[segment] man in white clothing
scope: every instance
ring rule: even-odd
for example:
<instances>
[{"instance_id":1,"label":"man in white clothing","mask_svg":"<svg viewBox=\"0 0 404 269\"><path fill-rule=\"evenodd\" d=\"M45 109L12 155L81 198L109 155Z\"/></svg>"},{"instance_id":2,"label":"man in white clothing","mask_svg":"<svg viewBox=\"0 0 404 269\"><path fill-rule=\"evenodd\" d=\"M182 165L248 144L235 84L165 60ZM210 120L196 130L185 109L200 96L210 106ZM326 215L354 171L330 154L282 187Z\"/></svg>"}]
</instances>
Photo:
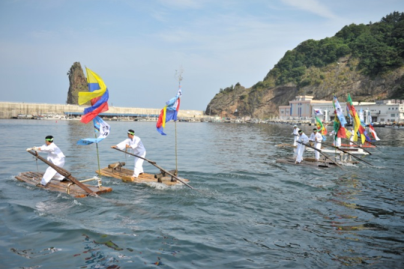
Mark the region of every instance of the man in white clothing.
<instances>
[{"instance_id":1,"label":"man in white clothing","mask_svg":"<svg viewBox=\"0 0 404 269\"><path fill-rule=\"evenodd\" d=\"M304 134L302 130L299 130L298 132L299 136L297 142L298 146L297 149L297 153L296 162L294 163L299 164L303 160L303 156L305 149L305 144L309 143L309 139L306 134Z\"/></svg>"},{"instance_id":2,"label":"man in white clothing","mask_svg":"<svg viewBox=\"0 0 404 269\"><path fill-rule=\"evenodd\" d=\"M333 145L336 147L341 147L341 138L337 136L337 134L334 129L329 135L329 136L333 136L333 142L334 140Z\"/></svg>"},{"instance_id":3,"label":"man in white clothing","mask_svg":"<svg viewBox=\"0 0 404 269\"><path fill-rule=\"evenodd\" d=\"M298 131L300 130L297 126L297 125L292 126L294 127L293 130L292 134L294 137L293 142L294 140L293 146L297 146L298 143L297 142L299 136Z\"/></svg>"},{"instance_id":4,"label":"man in white clothing","mask_svg":"<svg viewBox=\"0 0 404 269\"><path fill-rule=\"evenodd\" d=\"M117 148L121 150L123 150L126 148L130 148L133 150L133 154L145 158L146 154L146 151L144 146L140 138L136 136L134 130L130 129L127 134L128 138L123 141L115 146L111 146L111 148ZM144 160L140 158L135 157L134 160L134 172L132 177L130 179L135 180L139 175L143 174L143 164Z\"/></svg>"},{"instance_id":5,"label":"man in white clothing","mask_svg":"<svg viewBox=\"0 0 404 269\"><path fill-rule=\"evenodd\" d=\"M321 143L323 139L322 135L320 134L316 128L314 128L309 140L313 142L314 142L314 148L321 150ZM320 159L320 152L315 150L314 153L316 161L319 161Z\"/></svg>"},{"instance_id":6,"label":"man in white clothing","mask_svg":"<svg viewBox=\"0 0 404 269\"><path fill-rule=\"evenodd\" d=\"M47 160L57 166L62 167L64 166L65 162L65 156L61 150L53 143L53 136L50 135L45 137L45 144L40 147L33 147L32 149L39 152L43 152L48 153ZM61 181L65 178L61 175L55 170L51 167L48 167L45 172L42 178L41 183L37 184L39 186L45 186L52 180L50 179L55 179Z\"/></svg>"}]
</instances>

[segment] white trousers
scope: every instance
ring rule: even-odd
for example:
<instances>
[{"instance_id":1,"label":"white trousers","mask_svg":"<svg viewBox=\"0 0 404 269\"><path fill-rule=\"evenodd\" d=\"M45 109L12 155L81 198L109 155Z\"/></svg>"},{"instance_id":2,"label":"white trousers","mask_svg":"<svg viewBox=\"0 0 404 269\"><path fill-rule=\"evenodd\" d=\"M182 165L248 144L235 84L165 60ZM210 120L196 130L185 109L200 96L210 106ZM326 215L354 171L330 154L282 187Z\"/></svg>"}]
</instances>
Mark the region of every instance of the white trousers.
<instances>
[{"instance_id":1,"label":"white trousers","mask_svg":"<svg viewBox=\"0 0 404 269\"><path fill-rule=\"evenodd\" d=\"M300 144L297 149L297 155L296 162L300 162L299 163L303 160L303 156L305 149L305 145L302 145Z\"/></svg>"},{"instance_id":2,"label":"white trousers","mask_svg":"<svg viewBox=\"0 0 404 269\"><path fill-rule=\"evenodd\" d=\"M298 139L298 135L294 135L294 141L293 146L297 146L298 145L297 141Z\"/></svg>"},{"instance_id":3,"label":"white trousers","mask_svg":"<svg viewBox=\"0 0 404 269\"><path fill-rule=\"evenodd\" d=\"M320 158L320 152L315 150L314 153L316 161L317 160L321 159ZM321 150L321 143L315 142L314 144L314 148L317 148L315 149Z\"/></svg>"},{"instance_id":4,"label":"white trousers","mask_svg":"<svg viewBox=\"0 0 404 269\"><path fill-rule=\"evenodd\" d=\"M51 167L48 167L45 172L41 181L42 186L43 185L45 185L48 183L53 179L62 180L64 179L64 176L61 175L55 170ZM56 164L55 162L54 164L60 167L64 167L65 163L64 157L63 160Z\"/></svg>"},{"instance_id":5,"label":"white trousers","mask_svg":"<svg viewBox=\"0 0 404 269\"><path fill-rule=\"evenodd\" d=\"M134 177L138 177L140 173L142 173L144 172L143 167L144 160L136 157L134 157L134 171L133 175ZM144 154L135 154L142 157L144 157L146 156L146 153L142 153Z\"/></svg>"}]
</instances>

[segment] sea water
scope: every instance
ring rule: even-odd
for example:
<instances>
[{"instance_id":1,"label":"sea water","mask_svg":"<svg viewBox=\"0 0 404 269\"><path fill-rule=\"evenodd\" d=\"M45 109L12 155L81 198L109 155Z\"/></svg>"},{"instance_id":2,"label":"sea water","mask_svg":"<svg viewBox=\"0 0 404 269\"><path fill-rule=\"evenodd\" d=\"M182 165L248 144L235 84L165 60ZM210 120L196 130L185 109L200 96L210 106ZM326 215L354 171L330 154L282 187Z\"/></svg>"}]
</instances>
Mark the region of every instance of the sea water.
<instances>
[{"instance_id":1,"label":"sea water","mask_svg":"<svg viewBox=\"0 0 404 269\"><path fill-rule=\"evenodd\" d=\"M293 149L275 147L279 144L292 142L292 126L279 124L182 123L167 123L166 136L159 135L153 122L109 122L112 134L98 145L100 167L122 160L130 170L134 159L110 148L127 137L127 129L134 129L145 145L148 158L167 170L178 168L180 177L189 179L193 190L185 186L168 187L157 183L147 184L126 183L114 178L102 177L102 184L114 190L98 198L90 197L81 199L31 186L14 178L19 173L27 171L43 172L47 166L26 152L26 148L43 145L45 136L54 135L54 141L66 155L66 169L79 179L93 178L98 167L96 145L77 146L76 142L81 138L94 137L92 125L70 121L0 120L0 258L0 268L230 268L382 268L403 268L404 264L404 182L404 130L376 128L381 141L366 159L372 166L365 164L324 169L275 163L276 159L290 157ZM145 162L144 170L150 173L159 173L155 167ZM309 135L312 126L300 127ZM174 152L177 139L177 158Z\"/></svg>"}]
</instances>

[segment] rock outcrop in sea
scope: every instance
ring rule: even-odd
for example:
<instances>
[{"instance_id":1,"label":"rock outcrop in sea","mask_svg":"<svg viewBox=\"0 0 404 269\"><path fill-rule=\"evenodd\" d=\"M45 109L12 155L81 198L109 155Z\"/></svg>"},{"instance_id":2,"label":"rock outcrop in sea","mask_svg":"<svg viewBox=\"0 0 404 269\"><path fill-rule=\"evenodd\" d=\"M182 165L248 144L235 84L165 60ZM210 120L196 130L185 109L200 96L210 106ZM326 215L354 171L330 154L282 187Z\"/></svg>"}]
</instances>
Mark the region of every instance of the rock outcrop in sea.
<instances>
[{"instance_id":1,"label":"rock outcrop in sea","mask_svg":"<svg viewBox=\"0 0 404 269\"><path fill-rule=\"evenodd\" d=\"M67 74L69 77L69 84L70 82L66 103L68 104L72 104L77 105L78 103L78 92L88 92L88 90L86 78L84 75L83 70L80 63L79 62L75 62L70 69Z\"/></svg>"}]
</instances>

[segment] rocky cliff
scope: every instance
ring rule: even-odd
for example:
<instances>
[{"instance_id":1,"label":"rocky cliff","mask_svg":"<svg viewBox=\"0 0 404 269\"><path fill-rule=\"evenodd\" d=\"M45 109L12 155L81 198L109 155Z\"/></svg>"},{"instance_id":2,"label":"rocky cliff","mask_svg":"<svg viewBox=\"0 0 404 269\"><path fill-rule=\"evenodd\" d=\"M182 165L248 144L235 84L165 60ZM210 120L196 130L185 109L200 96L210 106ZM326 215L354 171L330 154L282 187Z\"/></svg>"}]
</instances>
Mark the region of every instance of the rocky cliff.
<instances>
[{"instance_id":1,"label":"rocky cliff","mask_svg":"<svg viewBox=\"0 0 404 269\"><path fill-rule=\"evenodd\" d=\"M79 62L75 62L70 69L67 74L69 77L69 84L70 82L66 103L68 104L72 104L77 105L78 103L78 92L88 92L87 82L83 72L83 70L80 63Z\"/></svg>"},{"instance_id":2,"label":"rocky cliff","mask_svg":"<svg viewBox=\"0 0 404 269\"><path fill-rule=\"evenodd\" d=\"M345 101L348 93L350 93L354 101L372 101L391 98L404 99L404 13L393 12L377 23L365 25L350 25L343 28L333 37L317 41L311 40L304 41L292 51L287 51L282 59L269 72L264 79L250 88L246 88L238 84L221 90L209 103L205 112L208 115L218 115L224 117L248 116L252 117L265 118L278 115L278 109L280 105L289 105L289 101L297 95L313 95L315 99L332 100L333 95L339 97L341 101Z\"/></svg>"}]
</instances>

